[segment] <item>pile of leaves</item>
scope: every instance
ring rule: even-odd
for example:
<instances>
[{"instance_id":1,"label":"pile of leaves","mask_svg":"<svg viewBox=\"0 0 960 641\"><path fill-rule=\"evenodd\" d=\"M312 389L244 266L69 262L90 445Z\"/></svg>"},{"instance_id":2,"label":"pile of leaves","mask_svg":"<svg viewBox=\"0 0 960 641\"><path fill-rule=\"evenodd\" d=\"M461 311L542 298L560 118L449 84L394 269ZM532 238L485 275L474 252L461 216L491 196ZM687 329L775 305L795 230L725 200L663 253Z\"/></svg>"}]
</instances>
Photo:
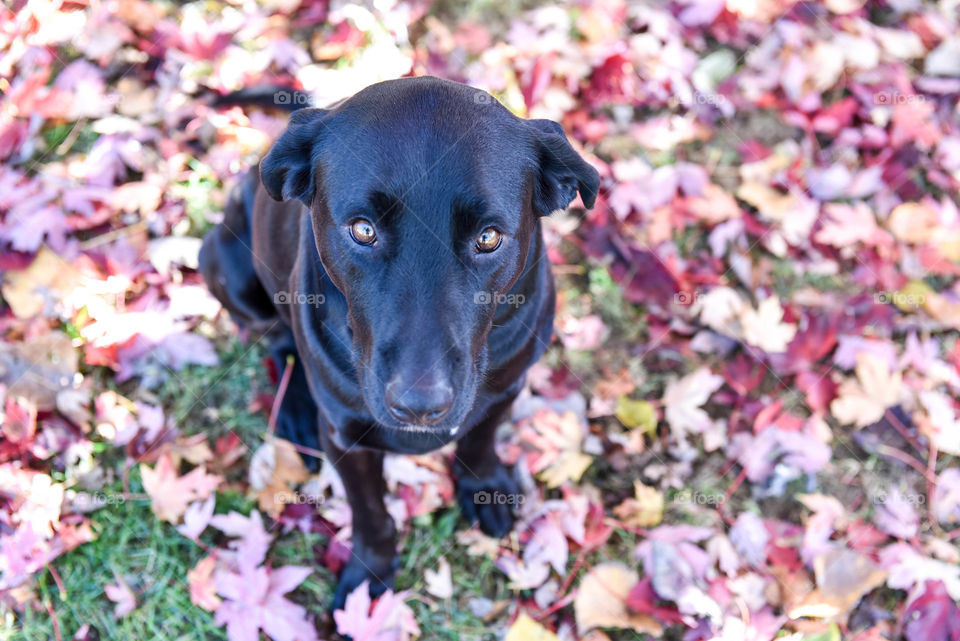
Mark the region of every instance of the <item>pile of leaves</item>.
<instances>
[{"instance_id":1,"label":"pile of leaves","mask_svg":"<svg viewBox=\"0 0 960 641\"><path fill-rule=\"evenodd\" d=\"M341 633L359 639L404 640L421 634L418 614L456 602L506 640L633 638L633 632L685 640L960 641L960 277L960 10L954 1L677 0L653 5L606 0L504 13L487 3L458 8L421 1L361 4L322 0L172 4L132 0L22 0L0 9L0 399L0 602L6 613L48 611L55 638L92 639L89 625L60 630L60 606L37 598L37 582L99 535L98 514L123 501L147 501L170 535L194 541L204 556L178 584L229 639L309 640ZM218 219L228 187L263 154L286 121L278 111L211 108L211 96L244 87L285 82L331 103L377 80L425 73L484 87L519 116L556 119L602 175L602 194L592 212L577 207L546 222L550 257L560 284L555 344L533 371L499 446L524 481L517 528L502 542L462 528L413 591L388 593L372 604L363 585L331 619L312 614L298 588L318 567L337 571L349 557L350 515L339 480L327 462L311 476L292 445L271 436L266 419L254 437L223 421L208 398L237 362L221 358L233 329L195 271L199 239ZM387 457L388 507L410 543L454 503L449 449L423 457ZM447 557L459 554L493 564L507 599L464 592ZM278 529L290 536L325 535L310 564L289 565L271 557ZM136 616L144 597L120 575L101 589L119 618ZM221 373L199 394L180 379L199 368ZM187 394L188 412L173 412L161 389ZM183 419L196 407L216 429L201 430ZM251 410L271 407L271 394L250 389Z\"/></svg>"}]
</instances>

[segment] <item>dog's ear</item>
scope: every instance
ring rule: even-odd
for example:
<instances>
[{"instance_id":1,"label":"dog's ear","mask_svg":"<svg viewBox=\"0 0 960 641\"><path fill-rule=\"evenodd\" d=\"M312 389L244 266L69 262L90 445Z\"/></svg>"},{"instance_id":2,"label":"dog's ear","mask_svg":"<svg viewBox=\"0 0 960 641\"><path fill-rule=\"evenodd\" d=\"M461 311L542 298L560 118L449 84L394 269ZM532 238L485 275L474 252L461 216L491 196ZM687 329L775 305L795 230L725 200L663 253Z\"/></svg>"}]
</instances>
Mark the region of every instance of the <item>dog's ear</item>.
<instances>
[{"instance_id":1,"label":"dog's ear","mask_svg":"<svg viewBox=\"0 0 960 641\"><path fill-rule=\"evenodd\" d=\"M274 199L279 201L298 199L310 208L316 192L316 165L322 151L323 140L327 134L326 129L330 126L325 122L330 113L327 109L310 108L299 110L292 115L287 128L260 163L260 176L267 193Z\"/></svg>"},{"instance_id":2,"label":"dog's ear","mask_svg":"<svg viewBox=\"0 0 960 641\"><path fill-rule=\"evenodd\" d=\"M561 125L549 120L529 120L525 122L535 131L537 158L539 174L534 189L534 209L541 215L548 215L558 210L565 209L576 196L578 191L584 204L589 208L593 207L599 188L599 173L576 152L570 144Z\"/></svg>"}]
</instances>

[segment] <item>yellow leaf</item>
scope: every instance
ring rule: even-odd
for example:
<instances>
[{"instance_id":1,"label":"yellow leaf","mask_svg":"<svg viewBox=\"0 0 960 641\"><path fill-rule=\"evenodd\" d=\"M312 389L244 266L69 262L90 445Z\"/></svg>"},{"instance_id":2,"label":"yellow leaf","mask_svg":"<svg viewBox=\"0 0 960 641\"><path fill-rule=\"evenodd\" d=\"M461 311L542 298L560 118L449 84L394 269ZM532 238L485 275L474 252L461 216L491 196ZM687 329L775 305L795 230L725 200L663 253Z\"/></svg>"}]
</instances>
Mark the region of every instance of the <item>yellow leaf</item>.
<instances>
[{"instance_id":1,"label":"yellow leaf","mask_svg":"<svg viewBox=\"0 0 960 641\"><path fill-rule=\"evenodd\" d=\"M46 247L41 247L30 265L23 269L6 271L3 275L2 294L14 315L18 318L30 318L45 311L46 306L50 300L57 300L74 289L79 281L76 271L71 264Z\"/></svg>"},{"instance_id":2,"label":"yellow leaf","mask_svg":"<svg viewBox=\"0 0 960 641\"><path fill-rule=\"evenodd\" d=\"M937 320L956 329L960 329L960 302L953 301L938 293L931 290L930 292L925 295L923 304L925 311Z\"/></svg>"},{"instance_id":3,"label":"yellow leaf","mask_svg":"<svg viewBox=\"0 0 960 641\"><path fill-rule=\"evenodd\" d=\"M634 481L635 497L626 499L623 503L614 508L614 512L617 517L631 525L641 528L655 527L662 521L664 508L664 499L663 494L654 488L645 485L639 481Z\"/></svg>"},{"instance_id":4,"label":"yellow leaf","mask_svg":"<svg viewBox=\"0 0 960 641\"><path fill-rule=\"evenodd\" d=\"M907 283L903 288L898 291L894 297L893 303L904 312L914 312L919 307L923 306L929 295L934 293L931 287L922 281L915 280Z\"/></svg>"},{"instance_id":5,"label":"yellow leaf","mask_svg":"<svg viewBox=\"0 0 960 641\"><path fill-rule=\"evenodd\" d=\"M530 424L534 432L529 438L532 445L543 454L532 471L551 488L558 487L568 480L578 481L592 462L592 457L580 451L585 430L580 418L573 411L562 414L546 410L535 413Z\"/></svg>"},{"instance_id":6,"label":"yellow leaf","mask_svg":"<svg viewBox=\"0 0 960 641\"><path fill-rule=\"evenodd\" d=\"M308 480L309 474L296 450L290 442L279 438L270 438L253 454L249 474L251 485L258 492L257 496L260 509L275 518L280 515L287 504L293 502L296 496L291 487Z\"/></svg>"},{"instance_id":7,"label":"yellow leaf","mask_svg":"<svg viewBox=\"0 0 960 641\"><path fill-rule=\"evenodd\" d=\"M632 428L640 428L644 432L653 432L657 424L655 408L649 402L642 400L633 400L626 396L621 396L618 400L616 411L616 416L625 427Z\"/></svg>"},{"instance_id":8,"label":"yellow leaf","mask_svg":"<svg viewBox=\"0 0 960 641\"><path fill-rule=\"evenodd\" d=\"M887 573L867 557L848 548L837 547L815 558L814 564L817 586L802 602L788 613L791 618L810 617L831 619L845 614L858 603L862 596L884 583L886 579Z\"/></svg>"},{"instance_id":9,"label":"yellow leaf","mask_svg":"<svg viewBox=\"0 0 960 641\"><path fill-rule=\"evenodd\" d=\"M790 193L784 194L765 184L756 182L742 184L737 193L738 197L757 209L761 216L773 220L783 220L797 205L797 199Z\"/></svg>"},{"instance_id":10,"label":"yellow leaf","mask_svg":"<svg viewBox=\"0 0 960 641\"><path fill-rule=\"evenodd\" d=\"M579 635L583 636L589 630L596 627L628 628L640 633L646 633L658 638L662 632L662 626L650 616L631 612L627 606L626 599L634 585L638 582L638 576L636 571L619 562L605 562L593 567L586 577L580 583L574 603L574 611Z\"/></svg>"},{"instance_id":11,"label":"yellow leaf","mask_svg":"<svg viewBox=\"0 0 960 641\"><path fill-rule=\"evenodd\" d=\"M568 450L560 453L557 459L537 476L551 488L557 488L568 480L579 481L583 474L592 462L592 457L579 451Z\"/></svg>"},{"instance_id":12,"label":"yellow leaf","mask_svg":"<svg viewBox=\"0 0 960 641\"><path fill-rule=\"evenodd\" d=\"M858 427L865 427L879 421L885 413L886 409L895 405L899 402L902 374L898 372L891 373L885 360L873 354L861 353L856 368L856 379L848 379L840 385L838 396L831 404L830 409L839 422L845 425L854 424Z\"/></svg>"},{"instance_id":13,"label":"yellow leaf","mask_svg":"<svg viewBox=\"0 0 960 641\"><path fill-rule=\"evenodd\" d=\"M530 617L525 613L521 613L510 628L506 636L504 641L559 641L558 637Z\"/></svg>"},{"instance_id":14,"label":"yellow leaf","mask_svg":"<svg viewBox=\"0 0 960 641\"><path fill-rule=\"evenodd\" d=\"M939 215L930 207L920 203L903 203L894 208L890 214L887 222L890 230L898 240L913 244L921 244L929 241L939 226Z\"/></svg>"},{"instance_id":15,"label":"yellow leaf","mask_svg":"<svg viewBox=\"0 0 960 641\"><path fill-rule=\"evenodd\" d=\"M960 230L941 230L942 233L938 233L936 244L939 252L945 259L960 263Z\"/></svg>"}]
</instances>

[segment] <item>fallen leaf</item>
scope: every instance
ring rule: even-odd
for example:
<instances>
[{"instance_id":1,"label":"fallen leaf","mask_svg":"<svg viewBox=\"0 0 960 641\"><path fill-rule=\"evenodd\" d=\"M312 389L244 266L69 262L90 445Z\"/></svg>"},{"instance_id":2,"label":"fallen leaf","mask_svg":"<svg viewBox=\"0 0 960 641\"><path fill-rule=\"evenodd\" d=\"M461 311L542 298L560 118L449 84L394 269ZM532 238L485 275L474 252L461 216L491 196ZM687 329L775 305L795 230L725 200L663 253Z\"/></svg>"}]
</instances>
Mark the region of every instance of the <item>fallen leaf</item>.
<instances>
[{"instance_id":1,"label":"fallen leaf","mask_svg":"<svg viewBox=\"0 0 960 641\"><path fill-rule=\"evenodd\" d=\"M216 572L214 579L218 594L224 599L215 612L214 620L219 625L226 625L229 641L256 641L259 629L275 641L317 641L316 630L304 607L289 600L284 596L305 580L313 571L311 567L286 566L279 568L241 568L240 572Z\"/></svg>"},{"instance_id":2,"label":"fallen leaf","mask_svg":"<svg viewBox=\"0 0 960 641\"><path fill-rule=\"evenodd\" d=\"M663 519L664 501L664 495L654 488L645 485L639 481L634 481L635 497L627 499L614 508L614 514L623 521L637 528L646 528L658 526Z\"/></svg>"},{"instance_id":3,"label":"fallen leaf","mask_svg":"<svg viewBox=\"0 0 960 641\"><path fill-rule=\"evenodd\" d=\"M184 476L178 476L170 455L165 453L158 460L154 469L142 463L140 469L144 489L151 499L151 507L156 517L174 524L178 523L191 501L206 499L222 481L221 477L208 474L201 465Z\"/></svg>"},{"instance_id":4,"label":"fallen leaf","mask_svg":"<svg viewBox=\"0 0 960 641\"><path fill-rule=\"evenodd\" d=\"M450 565L445 557L441 556L438 561L436 570L427 567L424 572L424 579L426 583L426 591L437 598L444 599L450 598L453 593L452 574Z\"/></svg>"},{"instance_id":5,"label":"fallen leaf","mask_svg":"<svg viewBox=\"0 0 960 641\"><path fill-rule=\"evenodd\" d=\"M523 611L513 623L505 636L504 641L559 641L558 637L528 615Z\"/></svg>"},{"instance_id":6,"label":"fallen leaf","mask_svg":"<svg viewBox=\"0 0 960 641\"><path fill-rule=\"evenodd\" d=\"M406 641L420 635L420 631L412 612L404 602L406 592L395 593L390 589L379 597L371 610L371 601L368 582L366 580L347 596L344 608L333 613L338 633L345 636L349 636L355 641Z\"/></svg>"},{"instance_id":7,"label":"fallen leaf","mask_svg":"<svg viewBox=\"0 0 960 641\"><path fill-rule=\"evenodd\" d=\"M72 265L45 246L39 249L34 259L27 268L16 270L8 270L3 273L2 295L16 317L24 319L33 317L49 309L64 296L75 288L79 282L79 278Z\"/></svg>"},{"instance_id":8,"label":"fallen leaf","mask_svg":"<svg viewBox=\"0 0 960 641\"><path fill-rule=\"evenodd\" d=\"M871 560L857 552L846 547L834 546L830 551L817 557L814 561L814 567L817 588L789 613L790 618L810 617L832 619L847 613L858 603L862 596L884 583L887 573Z\"/></svg>"},{"instance_id":9,"label":"fallen leaf","mask_svg":"<svg viewBox=\"0 0 960 641\"><path fill-rule=\"evenodd\" d=\"M79 365L78 355L71 339L65 333L53 331L20 343L10 344L4 343L0 344L0 384L6 385L6 396L11 397L24 397L40 411L56 408L58 393L71 387Z\"/></svg>"},{"instance_id":10,"label":"fallen leaf","mask_svg":"<svg viewBox=\"0 0 960 641\"><path fill-rule=\"evenodd\" d=\"M945 589L943 583L938 581L926 581L922 594L910 601L903 616L905 623L905 635L908 641L960 641L960 609Z\"/></svg>"},{"instance_id":11,"label":"fallen leaf","mask_svg":"<svg viewBox=\"0 0 960 641\"><path fill-rule=\"evenodd\" d=\"M777 296L772 296L760 302L756 310L746 307L740 314L740 320L743 331L743 338L745 342L770 353L781 353L786 351L787 347L796 334L797 328L795 324L783 322L784 311Z\"/></svg>"},{"instance_id":12,"label":"fallen leaf","mask_svg":"<svg viewBox=\"0 0 960 641\"><path fill-rule=\"evenodd\" d=\"M656 411L652 405L648 402L643 400L633 400L626 396L621 396L618 400L615 413L617 417L626 428L638 428L645 433L653 432L657 424Z\"/></svg>"},{"instance_id":13,"label":"fallen leaf","mask_svg":"<svg viewBox=\"0 0 960 641\"><path fill-rule=\"evenodd\" d=\"M194 501L187 507L183 518L184 522L176 528L179 533L185 537L195 541L203 531L209 524L214 512L215 504L215 494L211 493L209 497L204 501Z\"/></svg>"},{"instance_id":14,"label":"fallen leaf","mask_svg":"<svg viewBox=\"0 0 960 641\"><path fill-rule=\"evenodd\" d=\"M568 481L578 481L592 462L593 458L580 450L584 437L584 429L580 418L573 412L558 413L548 410L543 410L535 413L530 422L531 430L525 431L531 444L537 451L537 455L531 458L531 471L552 488L558 487Z\"/></svg>"},{"instance_id":15,"label":"fallen leaf","mask_svg":"<svg viewBox=\"0 0 960 641\"><path fill-rule=\"evenodd\" d=\"M273 518L279 517L286 505L295 502L296 495L291 487L307 481L309 473L299 454L290 442L276 437L269 437L266 441L252 456L249 472L249 478L252 488L257 491L258 507Z\"/></svg>"},{"instance_id":16,"label":"fallen leaf","mask_svg":"<svg viewBox=\"0 0 960 641\"><path fill-rule=\"evenodd\" d=\"M887 409L899 403L902 376L900 372L891 372L887 362L879 356L862 352L857 358L856 379L846 379L839 387L838 396L830 405L831 412L840 423L847 425L852 424L862 428L877 422L882 418Z\"/></svg>"},{"instance_id":17,"label":"fallen leaf","mask_svg":"<svg viewBox=\"0 0 960 641\"><path fill-rule=\"evenodd\" d=\"M213 554L200 560L187 574L191 602L201 608L210 612L215 612L222 602L216 591L216 587L213 582L213 574L216 564L216 558Z\"/></svg>"},{"instance_id":18,"label":"fallen leaf","mask_svg":"<svg viewBox=\"0 0 960 641\"><path fill-rule=\"evenodd\" d=\"M713 422L701 406L706 403L710 396L723 385L723 378L710 372L708 368L702 367L687 376L668 383L664 395L665 417L674 436L681 441L685 440L688 433L700 434L712 428Z\"/></svg>"},{"instance_id":19,"label":"fallen leaf","mask_svg":"<svg viewBox=\"0 0 960 641\"><path fill-rule=\"evenodd\" d=\"M919 244L928 242L939 227L939 217L936 211L924 203L910 203L898 204L891 212L887 222L888 227L895 237L904 242L912 244Z\"/></svg>"},{"instance_id":20,"label":"fallen leaf","mask_svg":"<svg viewBox=\"0 0 960 641\"><path fill-rule=\"evenodd\" d=\"M119 575L114 573L116 584L108 584L104 586L104 592L108 599L116 604L114 608L114 615L117 619L125 617L135 609L137 605L135 596L132 591Z\"/></svg>"},{"instance_id":21,"label":"fallen leaf","mask_svg":"<svg viewBox=\"0 0 960 641\"><path fill-rule=\"evenodd\" d=\"M626 601L632 588L638 582L638 576L636 571L619 562L611 561L594 566L586 576L581 580L574 603L574 609L578 633L581 637L593 628L601 627L625 628L659 637L663 630L661 625L650 616L631 612L627 606Z\"/></svg>"}]
</instances>

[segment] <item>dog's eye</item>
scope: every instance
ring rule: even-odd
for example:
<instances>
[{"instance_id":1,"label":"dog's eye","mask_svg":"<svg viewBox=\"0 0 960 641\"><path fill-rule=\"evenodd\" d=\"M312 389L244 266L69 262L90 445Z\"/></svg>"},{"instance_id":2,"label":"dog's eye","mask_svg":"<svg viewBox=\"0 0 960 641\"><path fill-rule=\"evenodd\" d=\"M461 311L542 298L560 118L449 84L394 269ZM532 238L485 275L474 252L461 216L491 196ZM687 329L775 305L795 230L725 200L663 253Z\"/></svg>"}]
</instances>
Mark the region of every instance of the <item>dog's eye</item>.
<instances>
[{"instance_id":1,"label":"dog's eye","mask_svg":"<svg viewBox=\"0 0 960 641\"><path fill-rule=\"evenodd\" d=\"M500 232L493 228L486 228L478 235L476 242L476 248L479 252L486 253L492 252L498 248L502 241L502 236Z\"/></svg>"},{"instance_id":2,"label":"dog's eye","mask_svg":"<svg viewBox=\"0 0 960 641\"><path fill-rule=\"evenodd\" d=\"M368 220L362 219L358 219L351 224L350 231L352 237L354 241L362 245L371 245L375 243L376 239L376 231L373 226Z\"/></svg>"}]
</instances>

